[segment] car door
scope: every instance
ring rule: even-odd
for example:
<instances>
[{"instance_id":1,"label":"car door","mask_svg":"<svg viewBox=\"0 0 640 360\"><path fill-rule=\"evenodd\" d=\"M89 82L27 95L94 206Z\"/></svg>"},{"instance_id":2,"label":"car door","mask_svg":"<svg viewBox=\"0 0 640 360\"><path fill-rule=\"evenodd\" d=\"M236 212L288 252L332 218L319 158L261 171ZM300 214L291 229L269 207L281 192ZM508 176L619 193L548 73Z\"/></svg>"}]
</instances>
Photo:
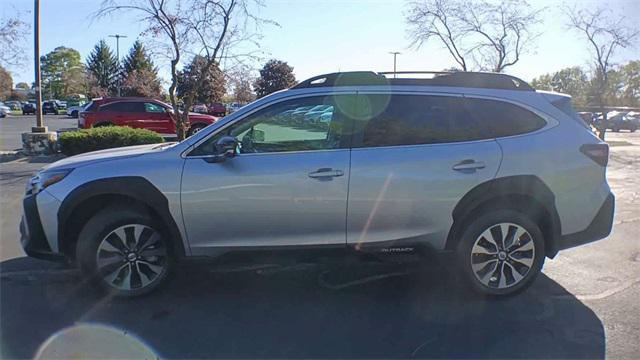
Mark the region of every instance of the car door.
<instances>
[{"instance_id":1,"label":"car door","mask_svg":"<svg viewBox=\"0 0 640 360\"><path fill-rule=\"evenodd\" d=\"M500 164L501 152L497 143L486 134L465 109L463 97L447 94L401 94L366 93L359 96L361 116L356 125L352 151L347 224L347 242L358 247L379 243L383 246L401 246L419 243L431 245L438 249L443 248L452 220L452 211L459 200L473 187L494 177Z\"/></svg>"},{"instance_id":2,"label":"car door","mask_svg":"<svg viewBox=\"0 0 640 360\"><path fill-rule=\"evenodd\" d=\"M349 135L344 133L347 125L344 109L355 106L354 95L339 95L320 95L283 100L260 109L232 123L197 145L186 157L183 174L181 194L184 223L193 254L207 255L220 247L251 246L329 245L346 246L345 229L349 167ZM309 122L295 122L283 115L297 107L325 104L334 107L330 126L323 128ZM215 152L215 145L220 136L234 136L239 142L236 156L221 163L213 163L209 160Z\"/></svg>"},{"instance_id":3,"label":"car door","mask_svg":"<svg viewBox=\"0 0 640 360\"><path fill-rule=\"evenodd\" d=\"M163 134L175 134L175 125L170 115L165 107L154 102L144 102L141 108L144 108L144 128Z\"/></svg>"},{"instance_id":4,"label":"car door","mask_svg":"<svg viewBox=\"0 0 640 360\"><path fill-rule=\"evenodd\" d=\"M111 102L100 106L96 113L96 117L95 122L92 126L99 126L105 124L109 124L119 126L127 126L134 127L129 118L130 111L130 107L129 102L117 101L115 102Z\"/></svg>"}]
</instances>

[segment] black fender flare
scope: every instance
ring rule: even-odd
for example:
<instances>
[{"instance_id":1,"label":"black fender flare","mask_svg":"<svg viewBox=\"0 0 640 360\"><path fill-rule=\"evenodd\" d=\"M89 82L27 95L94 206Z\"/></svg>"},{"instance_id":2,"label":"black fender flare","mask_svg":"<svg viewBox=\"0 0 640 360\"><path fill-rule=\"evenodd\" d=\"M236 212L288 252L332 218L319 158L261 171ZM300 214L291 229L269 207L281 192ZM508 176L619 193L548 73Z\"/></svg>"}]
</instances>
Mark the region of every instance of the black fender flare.
<instances>
[{"instance_id":1,"label":"black fender flare","mask_svg":"<svg viewBox=\"0 0 640 360\"><path fill-rule=\"evenodd\" d=\"M453 224L449 232L446 246L448 250L453 250L456 244L458 227L467 215L484 204L488 204L494 199L503 198L508 198L511 196L517 196L533 198L546 212L548 216L548 227L546 243L547 247L546 252L549 257L553 257L558 252L557 241L560 237L561 233L561 222L555 204L555 197L553 193L545 183L539 178L533 175L519 175L493 179L478 185L468 192L458 203L452 212ZM516 205L523 208L526 204L518 204Z\"/></svg>"},{"instance_id":2,"label":"black fender flare","mask_svg":"<svg viewBox=\"0 0 640 360\"><path fill-rule=\"evenodd\" d=\"M186 252L184 240L173 217L170 212L167 198L153 184L143 177L133 176L123 176L94 180L81 185L74 189L62 202L57 214L58 222L58 237L60 244L60 249L64 248L62 242L71 240L64 238L67 230L65 225L69 223L70 218L77 206L83 203L90 198L103 195L116 195L128 197L148 206L161 220L172 239L176 256L180 257L184 257Z\"/></svg>"}]
</instances>

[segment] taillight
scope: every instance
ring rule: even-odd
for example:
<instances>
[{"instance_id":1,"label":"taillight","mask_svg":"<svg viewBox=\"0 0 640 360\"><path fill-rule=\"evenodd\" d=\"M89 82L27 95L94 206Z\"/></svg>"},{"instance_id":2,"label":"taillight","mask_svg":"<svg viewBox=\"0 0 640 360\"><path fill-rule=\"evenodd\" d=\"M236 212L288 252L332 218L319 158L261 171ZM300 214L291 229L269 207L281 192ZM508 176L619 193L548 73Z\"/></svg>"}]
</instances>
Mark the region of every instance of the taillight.
<instances>
[{"instance_id":1,"label":"taillight","mask_svg":"<svg viewBox=\"0 0 640 360\"><path fill-rule=\"evenodd\" d=\"M606 167L608 163L609 151L609 146L606 144L585 144L580 147L580 151L592 160L601 166Z\"/></svg>"}]
</instances>

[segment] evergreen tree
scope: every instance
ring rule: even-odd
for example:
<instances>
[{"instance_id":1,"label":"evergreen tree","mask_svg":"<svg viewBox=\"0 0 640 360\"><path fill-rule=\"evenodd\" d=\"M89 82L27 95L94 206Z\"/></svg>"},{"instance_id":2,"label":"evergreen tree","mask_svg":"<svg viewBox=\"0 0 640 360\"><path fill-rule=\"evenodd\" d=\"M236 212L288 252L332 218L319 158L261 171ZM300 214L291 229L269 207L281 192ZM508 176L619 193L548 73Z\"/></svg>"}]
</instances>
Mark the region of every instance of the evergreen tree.
<instances>
[{"instance_id":1,"label":"evergreen tree","mask_svg":"<svg viewBox=\"0 0 640 360\"><path fill-rule=\"evenodd\" d=\"M215 102L221 102L223 97L226 92L226 80L223 73L217 63L210 67L208 73L203 73L206 62L206 59L202 56L196 55L190 64L187 64L179 74L178 85L176 92L179 98L183 98L192 95L196 104L209 104ZM202 82L201 86L196 88L198 80L204 77L204 81Z\"/></svg>"},{"instance_id":2,"label":"evergreen tree","mask_svg":"<svg viewBox=\"0 0 640 360\"><path fill-rule=\"evenodd\" d=\"M260 77L254 82L254 87L258 98L260 98L276 91L288 88L296 84L296 80L293 71L293 67L289 66L286 62L274 59L268 61L260 71Z\"/></svg>"},{"instance_id":3,"label":"evergreen tree","mask_svg":"<svg viewBox=\"0 0 640 360\"><path fill-rule=\"evenodd\" d=\"M104 40L100 40L96 45L86 61L86 68L92 83L90 87L98 89L107 94L114 94L116 90L120 67L117 59L113 52Z\"/></svg>"},{"instance_id":4,"label":"evergreen tree","mask_svg":"<svg viewBox=\"0 0 640 360\"><path fill-rule=\"evenodd\" d=\"M128 54L122 61L122 78L121 92L123 96L135 96L152 97L157 98L161 96L162 92L161 83L157 76L157 69L140 41L136 41L133 45Z\"/></svg>"},{"instance_id":5,"label":"evergreen tree","mask_svg":"<svg viewBox=\"0 0 640 360\"><path fill-rule=\"evenodd\" d=\"M157 69L153 63L144 46L140 41L136 41L133 45L128 54L122 61L123 77L127 78L126 77L130 74L136 70L144 70L151 71L157 74Z\"/></svg>"}]
</instances>

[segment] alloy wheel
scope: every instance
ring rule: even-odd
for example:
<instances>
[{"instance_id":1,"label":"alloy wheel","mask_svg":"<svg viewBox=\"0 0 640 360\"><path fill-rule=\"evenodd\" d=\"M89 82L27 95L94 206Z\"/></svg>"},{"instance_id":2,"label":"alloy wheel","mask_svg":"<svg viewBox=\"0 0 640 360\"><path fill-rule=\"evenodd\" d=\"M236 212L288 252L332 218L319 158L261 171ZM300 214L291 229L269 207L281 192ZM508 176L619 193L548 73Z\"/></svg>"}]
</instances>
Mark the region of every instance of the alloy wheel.
<instances>
[{"instance_id":1,"label":"alloy wheel","mask_svg":"<svg viewBox=\"0 0 640 360\"><path fill-rule=\"evenodd\" d=\"M470 261L473 274L479 282L490 288L503 289L515 286L523 280L531 270L536 256L534 242L528 231L521 226L513 223L499 223L488 228L479 235L472 248Z\"/></svg>"},{"instance_id":2,"label":"alloy wheel","mask_svg":"<svg viewBox=\"0 0 640 360\"><path fill-rule=\"evenodd\" d=\"M168 263L168 253L161 234L149 226L138 224L129 224L117 228L104 237L98 247L96 261L98 273L108 285L121 291L129 291L145 288L161 277L167 271Z\"/></svg>"}]
</instances>

